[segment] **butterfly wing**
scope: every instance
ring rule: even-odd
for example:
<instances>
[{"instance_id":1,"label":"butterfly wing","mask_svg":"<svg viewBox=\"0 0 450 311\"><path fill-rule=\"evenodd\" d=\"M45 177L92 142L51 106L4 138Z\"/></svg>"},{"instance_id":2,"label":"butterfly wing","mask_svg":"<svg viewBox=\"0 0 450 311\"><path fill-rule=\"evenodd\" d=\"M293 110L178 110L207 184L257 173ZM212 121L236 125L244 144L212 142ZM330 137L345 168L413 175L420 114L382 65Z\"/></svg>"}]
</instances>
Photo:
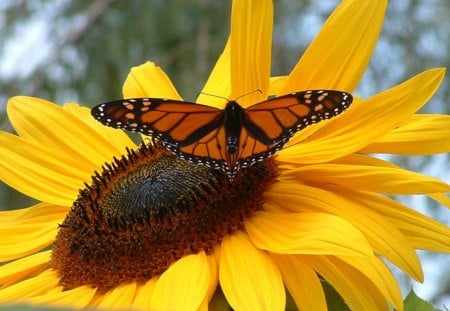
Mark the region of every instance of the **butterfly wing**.
<instances>
[{"instance_id":1,"label":"butterfly wing","mask_svg":"<svg viewBox=\"0 0 450 311\"><path fill-rule=\"evenodd\" d=\"M179 156L195 163L200 163L226 171L225 134L223 127L224 118L222 110L209 106L187 102L174 100L147 98L135 98L114 101L101 104L93 108L91 113L95 119L108 126L149 135L159 140L163 146Z\"/></svg>"},{"instance_id":2,"label":"butterfly wing","mask_svg":"<svg viewBox=\"0 0 450 311\"><path fill-rule=\"evenodd\" d=\"M239 153L240 167L246 167L263 160L282 148L285 143L297 132L309 126L322 120L331 118L343 112L351 103L353 98L351 94L345 92L330 90L310 90L308 91L298 92L282 96L267 100L249 107L245 110L243 120L243 130L241 134Z\"/></svg>"},{"instance_id":3,"label":"butterfly wing","mask_svg":"<svg viewBox=\"0 0 450 311\"><path fill-rule=\"evenodd\" d=\"M313 90L294 93L274 98L254 105L243 110L239 138L239 146L235 154L227 153L227 134L224 125L226 121L224 111L213 107L188 102L163 99L139 98L113 101L96 106L92 110L92 115L105 125L150 135L160 141L164 146L175 154L194 163L199 163L224 171L232 178L241 167L246 167L265 159L281 148L294 134L312 124L339 114L347 108L352 102L352 97L349 93L331 90Z\"/></svg>"}]
</instances>

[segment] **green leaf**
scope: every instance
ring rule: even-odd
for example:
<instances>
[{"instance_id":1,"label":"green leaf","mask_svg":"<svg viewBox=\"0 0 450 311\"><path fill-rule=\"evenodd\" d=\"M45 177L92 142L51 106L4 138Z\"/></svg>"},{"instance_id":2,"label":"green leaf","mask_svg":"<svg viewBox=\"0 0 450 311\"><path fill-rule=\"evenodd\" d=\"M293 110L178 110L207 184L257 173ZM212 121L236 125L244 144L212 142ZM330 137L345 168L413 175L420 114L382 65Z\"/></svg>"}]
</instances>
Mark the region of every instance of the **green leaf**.
<instances>
[{"instance_id":1,"label":"green leaf","mask_svg":"<svg viewBox=\"0 0 450 311\"><path fill-rule=\"evenodd\" d=\"M209 310L213 311L232 310L232 309L225 297L222 291L220 286L218 286L212 298L209 303L208 308Z\"/></svg>"},{"instance_id":2,"label":"green leaf","mask_svg":"<svg viewBox=\"0 0 450 311\"><path fill-rule=\"evenodd\" d=\"M438 309L436 308L430 303L424 300L417 296L413 290L412 288L410 292L407 296L404 301L404 311L437 311Z\"/></svg>"},{"instance_id":3,"label":"green leaf","mask_svg":"<svg viewBox=\"0 0 450 311\"><path fill-rule=\"evenodd\" d=\"M336 290L327 282L323 280L321 282L325 293L328 309L328 310L333 311L350 311L350 309L348 306Z\"/></svg>"}]
</instances>

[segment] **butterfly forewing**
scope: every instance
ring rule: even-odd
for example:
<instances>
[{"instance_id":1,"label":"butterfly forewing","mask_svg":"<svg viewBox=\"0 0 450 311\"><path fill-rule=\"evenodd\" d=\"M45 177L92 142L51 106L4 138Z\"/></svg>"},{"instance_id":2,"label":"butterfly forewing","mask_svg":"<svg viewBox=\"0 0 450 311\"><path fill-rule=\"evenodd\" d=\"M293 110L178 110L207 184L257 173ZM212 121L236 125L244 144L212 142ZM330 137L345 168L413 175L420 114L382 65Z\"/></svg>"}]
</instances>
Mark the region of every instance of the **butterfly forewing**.
<instances>
[{"instance_id":1,"label":"butterfly forewing","mask_svg":"<svg viewBox=\"0 0 450 311\"><path fill-rule=\"evenodd\" d=\"M246 167L263 160L270 156L282 148L292 135L312 124L337 115L347 108L352 103L352 97L349 93L330 90L319 90L313 91L298 92L274 98L254 105L247 108L244 113L239 158L239 167Z\"/></svg>"},{"instance_id":2,"label":"butterfly forewing","mask_svg":"<svg viewBox=\"0 0 450 311\"><path fill-rule=\"evenodd\" d=\"M308 126L321 120L330 118L340 113L350 105L352 97L349 93L331 90L314 90L293 93L267 100L244 109L232 100L227 106L234 109L224 110L204 105L181 101L152 98L140 98L119 100L98 105L92 109L92 115L105 125L150 135L160 141L164 147L181 157L194 163L199 163L224 171L232 179L240 168L250 166L265 159L282 148L292 135Z\"/></svg>"},{"instance_id":3,"label":"butterfly forewing","mask_svg":"<svg viewBox=\"0 0 450 311\"><path fill-rule=\"evenodd\" d=\"M91 113L94 117L105 125L154 136L168 141L173 144L182 142L192 133L200 129L204 126L220 116L221 110L213 107L187 102L172 100L144 98L137 98L133 99L119 100L102 104L93 108ZM197 136L209 134L204 131Z\"/></svg>"},{"instance_id":4,"label":"butterfly forewing","mask_svg":"<svg viewBox=\"0 0 450 311\"><path fill-rule=\"evenodd\" d=\"M255 138L266 144L272 144L277 142L286 141L295 133L314 123L330 118L339 114L349 106L352 101L352 97L349 93L331 90L306 91L294 93L274 98L251 106L245 110L244 125Z\"/></svg>"}]
</instances>

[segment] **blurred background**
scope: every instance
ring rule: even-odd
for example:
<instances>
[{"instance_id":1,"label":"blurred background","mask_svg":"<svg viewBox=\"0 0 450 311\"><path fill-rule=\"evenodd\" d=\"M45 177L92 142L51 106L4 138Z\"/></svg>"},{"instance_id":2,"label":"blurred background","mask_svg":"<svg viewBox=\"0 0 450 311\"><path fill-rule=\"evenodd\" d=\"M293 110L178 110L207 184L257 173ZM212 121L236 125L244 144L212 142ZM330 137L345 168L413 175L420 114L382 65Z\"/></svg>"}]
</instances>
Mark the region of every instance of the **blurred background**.
<instances>
[{"instance_id":1,"label":"blurred background","mask_svg":"<svg viewBox=\"0 0 450 311\"><path fill-rule=\"evenodd\" d=\"M195 100L225 43L229 30L230 1L198 0L146 1L102 0L90 1L68 0L1 0L0 8L0 130L13 132L5 112L8 97L19 95L37 96L56 103L75 102L91 107L101 102L121 98L122 84L131 67L151 60L164 69L185 100ZM435 67L450 67L450 0L392 0L389 5L383 29L370 65L355 94L361 97L366 97L393 86L428 68ZM319 30L324 21L340 1L335 0L301 1L278 0L275 4L275 22L272 65L273 76L287 74ZM412 282L402 273L395 271L405 294L413 287L417 294L439 306L450 306L450 255L420 252L425 272L425 285ZM400 165L450 182L450 163L449 154L428 157L389 158ZM398 198L420 211L449 225L450 211L422 197ZM33 200L22 195L0 182L0 210L20 208L34 204ZM422 112L431 113L450 113L449 79L447 75L439 90Z\"/></svg>"}]
</instances>

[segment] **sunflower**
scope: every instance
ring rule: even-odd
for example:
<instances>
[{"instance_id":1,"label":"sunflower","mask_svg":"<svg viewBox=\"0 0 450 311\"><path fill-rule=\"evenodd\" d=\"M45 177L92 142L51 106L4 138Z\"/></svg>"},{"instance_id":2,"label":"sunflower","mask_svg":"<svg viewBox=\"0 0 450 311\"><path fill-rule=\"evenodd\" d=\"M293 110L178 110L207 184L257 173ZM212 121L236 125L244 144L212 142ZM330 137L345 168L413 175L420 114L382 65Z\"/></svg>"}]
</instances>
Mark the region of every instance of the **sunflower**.
<instances>
[{"instance_id":1,"label":"sunflower","mask_svg":"<svg viewBox=\"0 0 450 311\"><path fill-rule=\"evenodd\" d=\"M156 144L147 143L137 146L122 131L102 126L91 117L89 109L72 103L59 106L42 99L21 96L10 99L6 110L17 134L0 133L0 176L4 183L42 202L28 208L0 213L0 258L5 264L0 267L0 302L79 308L156 310L175 309L207 309L215 292L220 288L231 308L248 310L283 310L286 305L286 289L301 310L327 310L322 280L326 280L354 310L403 310L400 288L384 261L388 261L417 281L424 281L416 249L450 252L450 229L394 200L391 195L423 194L449 207L449 186L438 179L407 170L370 155L374 153L428 155L450 151L449 116L416 114L437 89L444 75L444 69L430 69L394 87L364 100L356 98L351 108L339 117L316 124L299 133L275 156L240 172L231 184L223 173L176 158ZM386 1L345 1L335 11L289 75L270 78L270 55L273 9L271 1L235 0L233 4L230 37L202 92L232 99L253 90L260 90L242 98L241 105L247 106L271 96L308 89L333 89L352 92L363 74L379 33L386 6ZM132 69L124 85L124 97L150 97L181 98L163 71L151 62ZM223 100L202 94L196 101L222 107Z\"/></svg>"}]
</instances>

